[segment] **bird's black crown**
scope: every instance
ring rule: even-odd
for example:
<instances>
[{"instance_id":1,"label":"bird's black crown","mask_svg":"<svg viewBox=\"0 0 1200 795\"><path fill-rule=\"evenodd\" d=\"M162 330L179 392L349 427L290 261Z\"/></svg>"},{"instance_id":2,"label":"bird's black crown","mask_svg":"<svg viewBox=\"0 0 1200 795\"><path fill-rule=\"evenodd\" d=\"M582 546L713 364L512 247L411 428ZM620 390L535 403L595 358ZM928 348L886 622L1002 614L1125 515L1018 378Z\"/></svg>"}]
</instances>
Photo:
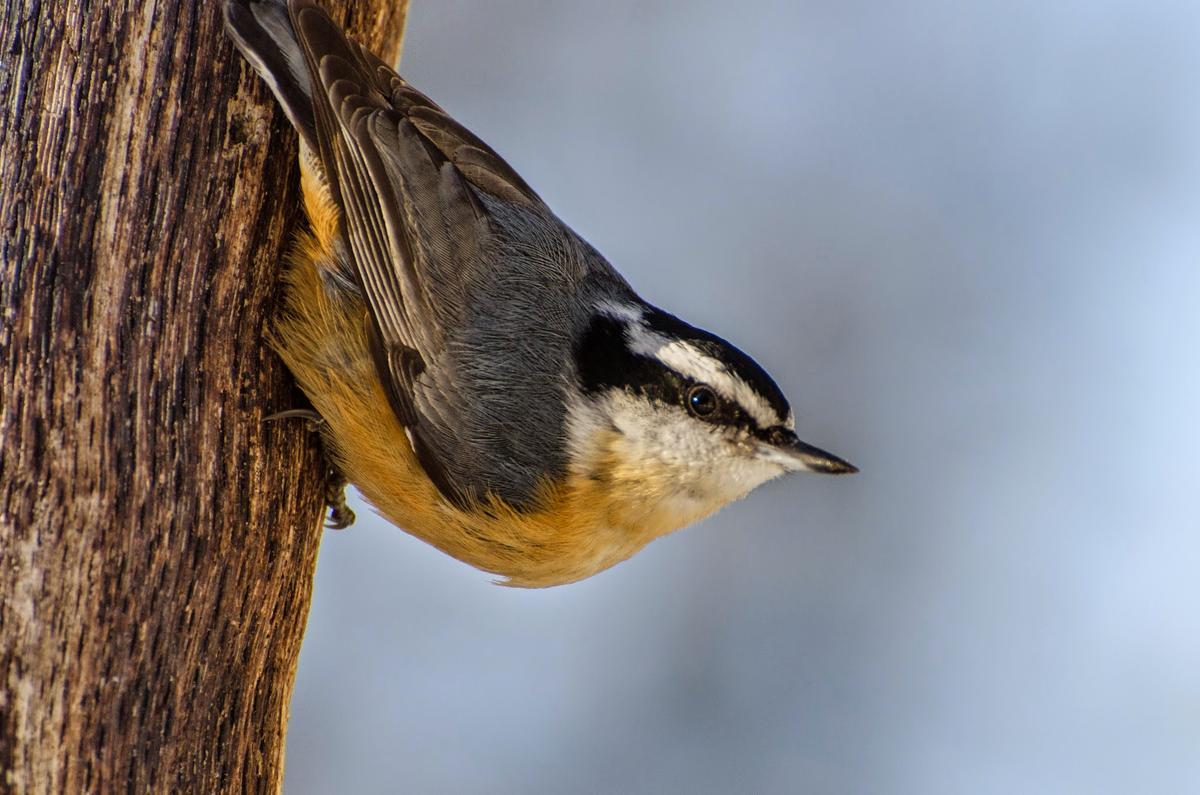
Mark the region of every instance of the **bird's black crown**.
<instances>
[{"instance_id":1,"label":"bird's black crown","mask_svg":"<svg viewBox=\"0 0 1200 795\"><path fill-rule=\"evenodd\" d=\"M576 347L575 356L581 386L585 393L596 394L614 388L630 392L660 403L687 407L696 402L696 390L705 384L677 371L657 358L634 350L630 340L631 324L640 324L645 331L658 334L667 339L686 342L704 355L717 361L764 399L781 422L790 415L790 407L780 388L761 366L748 355L727 341L709 332L697 328L662 310L647 306L638 319L601 311L594 315ZM722 399L713 411L705 413L702 418L712 423L741 426L751 431L766 430L742 407L730 400Z\"/></svg>"}]
</instances>

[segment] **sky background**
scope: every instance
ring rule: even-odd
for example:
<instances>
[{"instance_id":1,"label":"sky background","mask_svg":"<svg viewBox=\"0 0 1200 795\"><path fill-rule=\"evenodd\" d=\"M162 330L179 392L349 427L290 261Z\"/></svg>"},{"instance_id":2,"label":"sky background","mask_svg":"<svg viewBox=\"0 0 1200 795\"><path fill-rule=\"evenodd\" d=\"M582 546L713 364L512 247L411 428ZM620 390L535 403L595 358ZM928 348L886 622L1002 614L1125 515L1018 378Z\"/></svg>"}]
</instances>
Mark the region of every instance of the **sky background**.
<instances>
[{"instance_id":1,"label":"sky background","mask_svg":"<svg viewBox=\"0 0 1200 795\"><path fill-rule=\"evenodd\" d=\"M506 589L377 519L361 503L355 528L325 535L293 706L285 790L289 793L1055 793L1200 792L1200 40L1200 5L1193 1L875 0L600 2L414 0L402 73L498 150L572 226L604 253L647 299L736 342L773 373L796 407L801 438L849 458L863 470L853 478L796 477L771 484L708 521L656 542L632 560L581 584L537 592Z\"/></svg>"}]
</instances>

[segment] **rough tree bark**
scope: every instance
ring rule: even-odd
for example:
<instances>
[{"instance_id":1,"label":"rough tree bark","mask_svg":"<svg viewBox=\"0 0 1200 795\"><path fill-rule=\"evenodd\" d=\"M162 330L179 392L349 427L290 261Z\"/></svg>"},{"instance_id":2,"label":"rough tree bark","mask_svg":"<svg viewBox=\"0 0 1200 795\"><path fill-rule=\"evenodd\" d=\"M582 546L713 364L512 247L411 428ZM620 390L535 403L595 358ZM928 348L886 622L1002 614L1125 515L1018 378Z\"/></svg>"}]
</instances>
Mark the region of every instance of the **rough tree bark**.
<instances>
[{"instance_id":1,"label":"rough tree bark","mask_svg":"<svg viewBox=\"0 0 1200 795\"><path fill-rule=\"evenodd\" d=\"M281 786L285 725L320 536L323 477L314 441L299 422L263 423L265 415L298 404L290 378L262 338L276 288L275 272L298 214L295 138L268 92L230 45L222 29L220 3L203 0L0 0L0 554L0 791L271 791ZM405 15L405 0L328 0L327 5L380 54L396 59Z\"/></svg>"}]
</instances>

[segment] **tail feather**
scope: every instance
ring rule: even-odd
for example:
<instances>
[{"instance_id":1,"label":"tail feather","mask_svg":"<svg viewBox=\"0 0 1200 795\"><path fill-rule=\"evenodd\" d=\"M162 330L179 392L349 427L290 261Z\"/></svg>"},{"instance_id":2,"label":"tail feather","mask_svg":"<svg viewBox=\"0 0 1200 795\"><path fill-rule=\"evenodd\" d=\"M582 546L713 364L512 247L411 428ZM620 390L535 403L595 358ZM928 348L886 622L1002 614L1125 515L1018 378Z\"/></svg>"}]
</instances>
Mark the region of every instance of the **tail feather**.
<instances>
[{"instance_id":1,"label":"tail feather","mask_svg":"<svg viewBox=\"0 0 1200 795\"><path fill-rule=\"evenodd\" d=\"M313 85L304 54L291 21L286 0L225 0L224 11L226 28L239 49L268 85L310 151L318 152L318 145L312 98Z\"/></svg>"}]
</instances>

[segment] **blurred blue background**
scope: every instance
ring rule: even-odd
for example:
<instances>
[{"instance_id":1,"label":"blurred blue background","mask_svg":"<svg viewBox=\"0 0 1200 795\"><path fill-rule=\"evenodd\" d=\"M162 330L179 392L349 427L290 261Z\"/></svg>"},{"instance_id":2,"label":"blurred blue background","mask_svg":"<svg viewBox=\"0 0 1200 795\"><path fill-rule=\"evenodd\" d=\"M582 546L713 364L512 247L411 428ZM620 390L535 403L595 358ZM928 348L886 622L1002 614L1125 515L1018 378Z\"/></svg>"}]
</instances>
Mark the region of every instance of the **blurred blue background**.
<instances>
[{"instance_id":1,"label":"blurred blue background","mask_svg":"<svg viewBox=\"0 0 1200 795\"><path fill-rule=\"evenodd\" d=\"M505 589L378 520L361 504L359 525L325 537L289 730L288 793L790 793L1200 793L1200 29L1200 3L1108 0L609 2L414 0L402 73L500 151L571 225L605 253L646 297L752 351L793 398L802 438L844 455L863 469L855 478L796 477L772 484L702 524L657 542L631 561L579 585L533 592Z\"/></svg>"}]
</instances>

